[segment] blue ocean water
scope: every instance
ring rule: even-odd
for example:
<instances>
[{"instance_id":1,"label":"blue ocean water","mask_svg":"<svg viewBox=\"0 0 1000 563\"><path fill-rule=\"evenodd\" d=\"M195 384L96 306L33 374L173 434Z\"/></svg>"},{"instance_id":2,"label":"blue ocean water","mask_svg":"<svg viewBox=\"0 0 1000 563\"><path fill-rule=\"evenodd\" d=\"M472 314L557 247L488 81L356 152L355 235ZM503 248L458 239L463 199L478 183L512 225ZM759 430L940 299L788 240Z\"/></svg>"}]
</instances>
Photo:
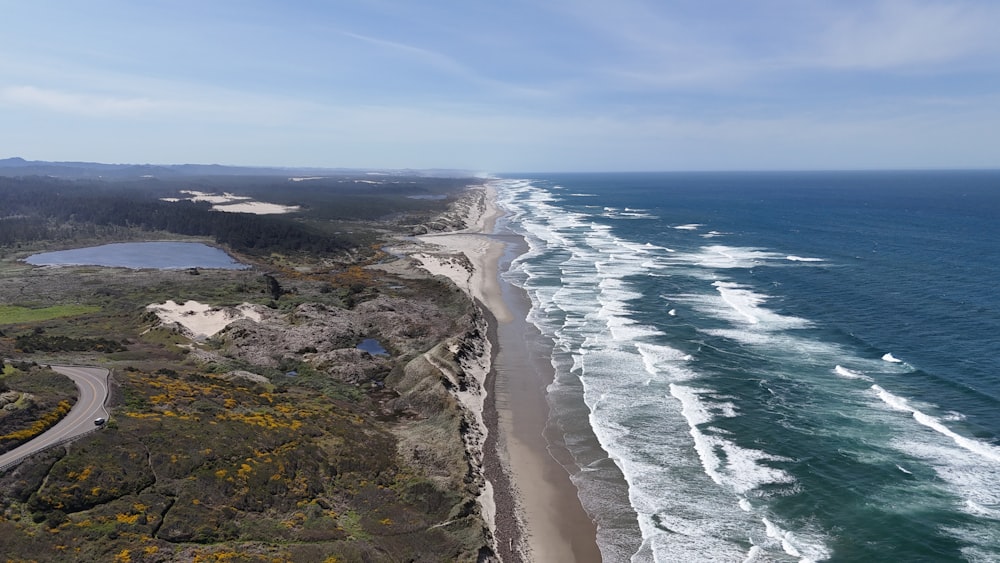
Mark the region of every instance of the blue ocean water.
<instances>
[{"instance_id":1,"label":"blue ocean water","mask_svg":"<svg viewBox=\"0 0 1000 563\"><path fill-rule=\"evenodd\" d=\"M499 201L510 213L501 226L523 235L530 247L503 276L526 290L532 302L531 318L551 347L556 377L548 392L553 419L580 469L573 475L586 509L598 521L601 552L610 561L1000 561L1000 171L948 172L565 174L498 180Z\"/></svg>"}]
</instances>

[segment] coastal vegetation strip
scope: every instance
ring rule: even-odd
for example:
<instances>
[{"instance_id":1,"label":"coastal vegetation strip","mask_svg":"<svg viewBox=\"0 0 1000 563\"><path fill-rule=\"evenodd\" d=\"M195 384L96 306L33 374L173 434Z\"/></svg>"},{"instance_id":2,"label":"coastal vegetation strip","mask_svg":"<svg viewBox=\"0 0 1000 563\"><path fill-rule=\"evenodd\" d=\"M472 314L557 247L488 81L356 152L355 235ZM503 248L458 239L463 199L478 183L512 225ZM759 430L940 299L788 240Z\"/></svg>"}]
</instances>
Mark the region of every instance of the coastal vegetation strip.
<instances>
[{"instance_id":1,"label":"coastal vegetation strip","mask_svg":"<svg viewBox=\"0 0 1000 563\"><path fill-rule=\"evenodd\" d=\"M60 420L69 412L72 407L72 402L65 400L59 402L56 407L31 424L28 428L13 431L6 434L0 435L0 450L7 449L5 446L9 443L18 444L39 435L56 424Z\"/></svg>"}]
</instances>

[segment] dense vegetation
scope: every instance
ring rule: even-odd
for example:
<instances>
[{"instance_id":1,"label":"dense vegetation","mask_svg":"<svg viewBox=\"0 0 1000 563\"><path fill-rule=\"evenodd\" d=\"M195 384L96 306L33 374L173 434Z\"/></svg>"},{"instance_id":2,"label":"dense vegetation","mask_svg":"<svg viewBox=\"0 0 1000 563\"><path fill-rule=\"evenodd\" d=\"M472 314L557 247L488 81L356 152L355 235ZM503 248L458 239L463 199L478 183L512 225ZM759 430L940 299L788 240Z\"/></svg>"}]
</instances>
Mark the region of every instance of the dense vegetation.
<instances>
[{"instance_id":1,"label":"dense vegetation","mask_svg":"<svg viewBox=\"0 0 1000 563\"><path fill-rule=\"evenodd\" d=\"M25 362L3 365L0 371L0 452L6 452L40 434L53 425L67 412L74 401L75 387L71 380L46 368Z\"/></svg>"},{"instance_id":2,"label":"dense vegetation","mask_svg":"<svg viewBox=\"0 0 1000 563\"><path fill-rule=\"evenodd\" d=\"M406 226L441 209L467 180L413 180L419 184L375 186L356 180L303 181L278 194L275 179L242 180L228 177L128 183L44 178L0 178L0 196L10 200L0 215L0 357L6 361L0 387L17 406L0 419L0 448L30 439L65 413L76 394L71 381L43 367L47 364L98 364L111 368L115 386L110 421L104 428L63 448L50 449L0 474L0 552L5 559L43 561L400 561L475 560L488 550L475 496L478 490L458 432L464 422L437 369L422 358L433 348L436 363L447 362L456 338L468 332L474 309L465 295L441 280L391 274L325 258L366 240L357 233L408 233ZM264 269L183 271L27 267L13 258L53 241L129 238L149 231L180 233L212 227L209 235L244 253ZM196 344L174 327L161 325L145 305L167 301L195 300L226 308L249 302L277 316L285 329L314 322L316 340L253 357L267 343L242 336L250 326ZM203 204L161 202L160 197L177 197L179 189L237 192L236 184L252 187L238 193L269 202L303 206L303 213L277 217L216 213ZM361 356L354 344L365 337L376 337L391 354L376 359ZM406 195L430 195L439 199L412 199Z\"/></svg>"},{"instance_id":3,"label":"dense vegetation","mask_svg":"<svg viewBox=\"0 0 1000 563\"><path fill-rule=\"evenodd\" d=\"M26 334L18 335L15 339L16 350L28 354L36 352L94 351L101 352L117 352L126 350L125 343L101 337L89 338L76 338L60 335L52 336L46 334L40 329Z\"/></svg>"},{"instance_id":4,"label":"dense vegetation","mask_svg":"<svg viewBox=\"0 0 1000 563\"><path fill-rule=\"evenodd\" d=\"M132 230L164 232L210 238L241 253L264 255L274 252L328 254L366 248L369 241L358 222L379 220L392 217L403 221L416 221L443 208L447 201L468 180L418 178L380 186L344 178L297 182L281 178L237 177L167 180L150 179L107 181L92 179L71 180L34 176L30 177L0 177L0 247L42 240L59 241L114 237ZM289 215L261 215L212 211L210 203L186 201L168 202L160 198L182 196L182 190L222 193L234 193L264 201L301 207L301 212Z\"/></svg>"},{"instance_id":5,"label":"dense vegetation","mask_svg":"<svg viewBox=\"0 0 1000 563\"><path fill-rule=\"evenodd\" d=\"M441 524L466 518L460 492L442 490L397 461L393 436L371 423L361 404L319 400L298 388L270 391L268 387L233 383L194 372L167 375L131 370L125 372L126 400L113 429L98 434L66 453L56 451L45 456L46 474L26 467L3 480L13 495L0 502L10 520L0 521L0 552L46 560L110 560L123 549L131 550L132 560L190 560L198 552L218 561L224 553L245 560L321 561L332 555L343 561L358 560L379 552L396 560L433 559L439 554L461 555L469 538L457 537ZM47 536L44 542L27 542L24 533L34 525Z\"/></svg>"}]
</instances>

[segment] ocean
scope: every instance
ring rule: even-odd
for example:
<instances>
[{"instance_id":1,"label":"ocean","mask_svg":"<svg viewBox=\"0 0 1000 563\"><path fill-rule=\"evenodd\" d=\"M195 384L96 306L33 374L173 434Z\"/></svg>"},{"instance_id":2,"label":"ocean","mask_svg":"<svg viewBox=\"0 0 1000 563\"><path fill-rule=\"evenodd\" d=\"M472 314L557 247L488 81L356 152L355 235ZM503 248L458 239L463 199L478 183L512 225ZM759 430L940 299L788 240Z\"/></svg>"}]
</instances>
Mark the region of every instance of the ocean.
<instances>
[{"instance_id":1,"label":"ocean","mask_svg":"<svg viewBox=\"0 0 1000 563\"><path fill-rule=\"evenodd\" d=\"M573 479L585 508L598 523L601 554L609 561L1000 561L1000 171L891 172L562 174L511 176L498 180L498 201L509 213L498 226L524 236L529 250L514 260L503 278L526 291L533 305L528 320L538 327L551 354L556 379L548 388L551 424L575 459Z\"/></svg>"}]
</instances>

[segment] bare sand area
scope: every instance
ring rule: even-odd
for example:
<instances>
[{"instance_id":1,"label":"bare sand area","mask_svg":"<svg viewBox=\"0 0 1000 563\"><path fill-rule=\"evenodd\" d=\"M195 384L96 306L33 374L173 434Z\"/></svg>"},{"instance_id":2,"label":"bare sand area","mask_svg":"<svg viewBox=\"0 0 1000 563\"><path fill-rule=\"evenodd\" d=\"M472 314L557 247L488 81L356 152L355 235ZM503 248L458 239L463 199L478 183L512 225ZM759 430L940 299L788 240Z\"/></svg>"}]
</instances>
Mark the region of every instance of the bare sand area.
<instances>
[{"instance_id":1,"label":"bare sand area","mask_svg":"<svg viewBox=\"0 0 1000 563\"><path fill-rule=\"evenodd\" d=\"M499 278L500 263L506 263L525 250L523 239L511 233L496 233L495 222L504 213L496 206L493 186L487 186L482 206L472 206L463 231L424 235L417 238L425 246L410 256L429 272L446 276L487 307L495 319L492 329L495 348L487 392L493 397L485 405L495 407L495 413L486 413L485 420L492 439L487 442L487 478L492 480L489 502L494 503L498 555L506 562L527 561L601 561L601 555L596 543L596 526L583 509L566 469L556 461L549 449L558 447L548 443L544 436L549 413L545 392L554 375L548 356L533 345L538 342L537 330L526 319L530 305L524 292ZM498 479L489 467L493 447L503 476Z\"/></svg>"},{"instance_id":2,"label":"bare sand area","mask_svg":"<svg viewBox=\"0 0 1000 563\"><path fill-rule=\"evenodd\" d=\"M175 197L161 198L162 201L175 202L186 200L198 202L208 202L213 204L212 209L216 211L236 213L249 213L261 215L270 214L282 214L294 212L299 210L300 206L291 206L255 201L247 196L241 196L226 192L222 195L191 190L180 190L186 197L179 198Z\"/></svg>"},{"instance_id":3,"label":"bare sand area","mask_svg":"<svg viewBox=\"0 0 1000 563\"><path fill-rule=\"evenodd\" d=\"M197 340L203 340L214 335L235 321L247 318L258 322L262 319L261 307L246 303L234 308L219 308L191 300L179 304L170 299L164 303L147 305L147 310L155 313L164 324L172 324L180 327L184 333Z\"/></svg>"}]
</instances>

